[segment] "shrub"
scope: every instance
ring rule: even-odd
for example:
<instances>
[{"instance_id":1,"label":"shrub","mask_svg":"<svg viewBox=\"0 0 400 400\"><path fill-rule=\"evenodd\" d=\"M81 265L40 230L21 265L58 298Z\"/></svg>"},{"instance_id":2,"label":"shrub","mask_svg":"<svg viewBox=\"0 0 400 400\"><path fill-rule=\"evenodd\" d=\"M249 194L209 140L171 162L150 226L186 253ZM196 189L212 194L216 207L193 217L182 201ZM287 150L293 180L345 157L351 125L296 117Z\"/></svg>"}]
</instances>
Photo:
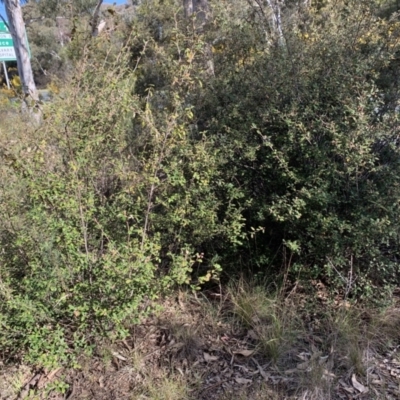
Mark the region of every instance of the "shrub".
<instances>
[{"instance_id":1,"label":"shrub","mask_svg":"<svg viewBox=\"0 0 400 400\"><path fill-rule=\"evenodd\" d=\"M137 69L128 69L126 51L114 62L99 60L91 56L81 62L69 92L63 93L65 100L57 99L45 113L47 122L21 145L6 151L8 159L8 172L20 189L13 199L3 204L0 211L5 224L1 228L0 238L3 251L1 255L1 326L0 341L3 352L25 348L29 359L42 365L68 362L76 347L89 348L96 334L118 337L127 335L127 327L149 311L155 298L175 284L189 284L209 280L219 269L208 254L199 253L202 243L237 239L242 222L240 213L220 203L215 191L224 190L225 184L219 177L219 151L204 134L194 140L190 132L192 114L189 106L183 105L180 97L181 81L168 94L171 103L168 109L159 110L150 90L144 99L134 94ZM193 275L193 266L199 266L204 259L209 259L204 269ZM178 67L180 76L184 75L187 64L183 62ZM13 198L4 186L2 196Z\"/></svg>"},{"instance_id":2,"label":"shrub","mask_svg":"<svg viewBox=\"0 0 400 400\"><path fill-rule=\"evenodd\" d=\"M291 258L290 270L298 277L300 272L303 278L320 277L334 284L333 288L341 288L351 280L352 294L370 296L378 289L398 281L398 266L396 259L399 249L398 201L399 151L396 133L398 120L392 97L386 100L383 77L391 76L391 60L396 59L398 29L395 21L390 22L377 18L374 9L365 6L328 3L319 10L303 10L299 21L293 15L285 27L285 46L271 46L268 41L260 39L251 23L241 22L239 35L237 30L225 32L226 51L215 58L216 77L196 112L207 120L209 136L216 138L216 145L222 149L225 163L224 179L235 183L243 191L242 206L248 232L257 231L249 247L242 249L242 255L248 251L249 264L275 278ZM392 94L399 84L392 78Z\"/></svg>"}]
</instances>

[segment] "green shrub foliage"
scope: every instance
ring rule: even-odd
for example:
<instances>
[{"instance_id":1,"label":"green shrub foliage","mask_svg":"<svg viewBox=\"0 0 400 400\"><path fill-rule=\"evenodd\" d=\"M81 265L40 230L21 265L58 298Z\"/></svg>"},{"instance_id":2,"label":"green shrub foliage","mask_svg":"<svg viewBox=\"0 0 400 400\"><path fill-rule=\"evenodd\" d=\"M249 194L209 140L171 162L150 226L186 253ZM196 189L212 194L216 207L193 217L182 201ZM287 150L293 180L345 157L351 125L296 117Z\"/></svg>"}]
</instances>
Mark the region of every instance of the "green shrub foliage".
<instances>
[{"instance_id":1,"label":"green shrub foliage","mask_svg":"<svg viewBox=\"0 0 400 400\"><path fill-rule=\"evenodd\" d=\"M190 127L193 116L191 110L180 97L181 81L166 94L169 106L161 109L160 101L150 88L142 99L134 93L137 71L126 67L126 53L116 61L109 63L92 59L83 60L73 81L72 89L62 95L66 97L52 105L46 123L31 141L36 143L34 150L23 148L11 153L7 151L9 172L17 176L21 199L4 203L1 209L3 220L13 215L2 228L1 237L3 251L1 255L2 274L1 311L2 318L1 345L7 347L26 344L34 360L43 348L75 334L74 345L80 344L86 347L92 335L101 333L115 337L125 335L124 324L136 321L150 309L151 301L175 284L198 284L219 272L219 265L208 255L207 265L200 269L203 257L201 244L235 242L240 234L243 223L241 214L236 207L222 204L217 192L222 189L232 199L236 192L223 181L219 167L219 150L206 135L198 135L194 140ZM50 362L67 357L69 347L67 343L57 350ZM186 74L187 65L183 63L177 67L177 75ZM194 267L198 272L191 279Z\"/></svg>"},{"instance_id":2,"label":"green shrub foliage","mask_svg":"<svg viewBox=\"0 0 400 400\"><path fill-rule=\"evenodd\" d=\"M399 204L398 179L399 175L398 114L382 83L390 77L393 90L398 87L398 78L391 75L391 66L397 59L397 40L393 36L398 24L396 20L384 21L373 16L374 8L343 5L328 5L320 13L312 10L307 15L308 20L290 28L285 35L285 46L271 46L266 42L251 40L258 37L247 33L253 29L243 24L243 41L234 30L231 34L232 43L240 41L241 52L221 57L221 67L216 63L217 76L198 111L209 123L208 128L224 150L227 163L226 178L236 182L248 201L243 210L248 231L259 229L255 240L250 242L250 263L268 273L277 274L283 266L305 278L318 277L334 283L334 287L351 286L353 295L370 296L375 288L398 283L398 226ZM227 32L226 45L231 46Z\"/></svg>"},{"instance_id":3,"label":"green shrub foliage","mask_svg":"<svg viewBox=\"0 0 400 400\"><path fill-rule=\"evenodd\" d=\"M362 6L318 1L314 9L290 4L282 10L282 31L268 21L271 16L266 4L263 12L246 1L212 4L212 12L201 26L193 19L185 19L179 1L145 1L119 32L124 38L123 50L108 49L108 35L73 42L70 48L79 48L79 59L68 85L44 113L47 118L39 129L1 149L3 160L0 211L2 222L0 230L0 351L14 355L24 348L27 359L46 366L70 362L77 347L89 348L98 333L114 338L128 335L127 327L152 309L152 301L174 285L192 285L196 288L222 271L229 275L244 269L278 278L284 270L297 279L323 278L332 289L370 298L398 281L399 219L398 80L397 76L399 24L396 15L382 18L373 3Z\"/></svg>"}]
</instances>

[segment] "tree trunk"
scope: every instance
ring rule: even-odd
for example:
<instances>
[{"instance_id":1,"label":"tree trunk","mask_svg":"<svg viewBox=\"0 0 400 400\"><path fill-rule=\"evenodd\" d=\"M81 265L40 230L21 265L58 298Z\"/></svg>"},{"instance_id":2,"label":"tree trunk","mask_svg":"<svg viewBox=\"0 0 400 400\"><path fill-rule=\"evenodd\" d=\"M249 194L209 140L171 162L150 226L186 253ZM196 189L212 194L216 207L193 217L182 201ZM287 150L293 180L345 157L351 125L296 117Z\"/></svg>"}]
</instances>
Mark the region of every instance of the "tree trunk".
<instances>
[{"instance_id":1,"label":"tree trunk","mask_svg":"<svg viewBox=\"0 0 400 400\"><path fill-rule=\"evenodd\" d=\"M184 13L185 17L186 18L190 17L193 13L193 0L183 0Z\"/></svg>"},{"instance_id":2,"label":"tree trunk","mask_svg":"<svg viewBox=\"0 0 400 400\"><path fill-rule=\"evenodd\" d=\"M187 18L191 16L195 13L197 22L202 24L206 22L207 20L207 15L209 11L208 0L183 0L183 4L184 8L185 16Z\"/></svg>"},{"instance_id":3,"label":"tree trunk","mask_svg":"<svg viewBox=\"0 0 400 400\"><path fill-rule=\"evenodd\" d=\"M35 114L39 114L39 110L37 109L39 100L38 93L34 80L32 69L29 57L29 52L27 44L25 29L25 25L23 20L22 11L19 0L5 0L5 6L8 19L8 24L13 40L17 61L18 72L21 80L23 95L24 93L24 101L30 111L36 111Z\"/></svg>"},{"instance_id":4,"label":"tree trunk","mask_svg":"<svg viewBox=\"0 0 400 400\"><path fill-rule=\"evenodd\" d=\"M280 46L284 46L285 42L283 33L281 17L281 5L279 4L279 0L267 0L267 3L271 10L274 30L276 33L277 39Z\"/></svg>"},{"instance_id":5,"label":"tree trunk","mask_svg":"<svg viewBox=\"0 0 400 400\"><path fill-rule=\"evenodd\" d=\"M100 11L103 0L99 0L94 10L91 22L92 28L92 36L98 36L99 32L99 23Z\"/></svg>"},{"instance_id":6,"label":"tree trunk","mask_svg":"<svg viewBox=\"0 0 400 400\"><path fill-rule=\"evenodd\" d=\"M188 18L195 14L195 28L197 32L201 32L204 26L207 22L209 17L210 8L209 7L208 0L183 0L183 3L185 18ZM214 62L210 43L206 43L204 51L206 64L207 74L214 76Z\"/></svg>"}]
</instances>

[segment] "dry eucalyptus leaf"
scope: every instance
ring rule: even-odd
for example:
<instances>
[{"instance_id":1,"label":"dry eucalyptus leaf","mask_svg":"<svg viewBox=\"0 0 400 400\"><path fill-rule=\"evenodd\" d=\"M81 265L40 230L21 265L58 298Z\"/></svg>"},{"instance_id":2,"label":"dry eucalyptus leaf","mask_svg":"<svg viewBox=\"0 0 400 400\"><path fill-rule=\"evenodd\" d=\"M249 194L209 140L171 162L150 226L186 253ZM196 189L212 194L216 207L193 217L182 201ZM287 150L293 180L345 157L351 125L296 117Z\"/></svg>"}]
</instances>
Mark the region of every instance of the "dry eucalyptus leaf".
<instances>
[{"instance_id":1,"label":"dry eucalyptus leaf","mask_svg":"<svg viewBox=\"0 0 400 400\"><path fill-rule=\"evenodd\" d=\"M290 370L286 370L284 373L288 375L298 372L298 370L296 369L288 369Z\"/></svg>"},{"instance_id":2,"label":"dry eucalyptus leaf","mask_svg":"<svg viewBox=\"0 0 400 400\"><path fill-rule=\"evenodd\" d=\"M244 349L242 350L238 350L233 352L233 354L237 355L241 355L245 357L248 357L254 354L255 352L255 350L248 350Z\"/></svg>"},{"instance_id":3,"label":"dry eucalyptus leaf","mask_svg":"<svg viewBox=\"0 0 400 400\"><path fill-rule=\"evenodd\" d=\"M361 393L365 393L368 392L368 388L363 385L357 381L355 374L353 374L351 379L353 387Z\"/></svg>"},{"instance_id":4,"label":"dry eucalyptus leaf","mask_svg":"<svg viewBox=\"0 0 400 400\"><path fill-rule=\"evenodd\" d=\"M252 383L252 380L247 379L243 378L241 378L237 377L236 379L235 377L235 381L240 384L247 384Z\"/></svg>"},{"instance_id":5,"label":"dry eucalyptus leaf","mask_svg":"<svg viewBox=\"0 0 400 400\"><path fill-rule=\"evenodd\" d=\"M309 360L309 359L311 355L311 354L307 352L303 352L296 355L296 358L297 356L300 360L305 361Z\"/></svg>"},{"instance_id":6,"label":"dry eucalyptus leaf","mask_svg":"<svg viewBox=\"0 0 400 400\"><path fill-rule=\"evenodd\" d=\"M212 356L209 354L205 352L203 352L203 356L205 361L208 362L214 361L218 360L218 357L216 356Z\"/></svg>"},{"instance_id":7,"label":"dry eucalyptus leaf","mask_svg":"<svg viewBox=\"0 0 400 400\"><path fill-rule=\"evenodd\" d=\"M297 369L302 370L306 370L309 366L309 361L305 361L307 362L300 363L297 365Z\"/></svg>"},{"instance_id":8,"label":"dry eucalyptus leaf","mask_svg":"<svg viewBox=\"0 0 400 400\"><path fill-rule=\"evenodd\" d=\"M335 374L326 369L324 369L323 374L324 378L335 378L336 376Z\"/></svg>"},{"instance_id":9,"label":"dry eucalyptus leaf","mask_svg":"<svg viewBox=\"0 0 400 400\"><path fill-rule=\"evenodd\" d=\"M270 375L265 372L260 365L259 367L258 365L258 370L261 376L267 381L270 376Z\"/></svg>"},{"instance_id":10,"label":"dry eucalyptus leaf","mask_svg":"<svg viewBox=\"0 0 400 400\"><path fill-rule=\"evenodd\" d=\"M330 356L321 356L319 359L319 365L321 365L327 361L329 357Z\"/></svg>"},{"instance_id":11,"label":"dry eucalyptus leaf","mask_svg":"<svg viewBox=\"0 0 400 400\"><path fill-rule=\"evenodd\" d=\"M258 340L259 336L256 334L254 330L248 330L247 335L250 338L254 340Z\"/></svg>"},{"instance_id":12,"label":"dry eucalyptus leaf","mask_svg":"<svg viewBox=\"0 0 400 400\"><path fill-rule=\"evenodd\" d=\"M114 351L112 353L113 357L114 356L118 359L122 361L126 361L128 359L124 357L118 353Z\"/></svg>"}]
</instances>

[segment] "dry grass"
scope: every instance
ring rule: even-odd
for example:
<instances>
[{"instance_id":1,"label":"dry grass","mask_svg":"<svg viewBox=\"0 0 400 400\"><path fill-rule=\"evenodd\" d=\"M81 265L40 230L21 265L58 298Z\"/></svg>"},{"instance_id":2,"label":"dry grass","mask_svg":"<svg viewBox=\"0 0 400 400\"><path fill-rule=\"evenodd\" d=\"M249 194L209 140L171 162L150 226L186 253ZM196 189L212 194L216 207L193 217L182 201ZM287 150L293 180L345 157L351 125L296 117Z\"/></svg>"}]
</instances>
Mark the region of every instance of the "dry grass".
<instances>
[{"instance_id":1,"label":"dry grass","mask_svg":"<svg viewBox=\"0 0 400 400\"><path fill-rule=\"evenodd\" d=\"M0 399L16 399L18 395L23 388L25 384L30 378L32 374L32 369L27 366L23 365L16 365L6 366L0 363Z\"/></svg>"},{"instance_id":2,"label":"dry grass","mask_svg":"<svg viewBox=\"0 0 400 400\"><path fill-rule=\"evenodd\" d=\"M232 285L229 291L233 314L239 323L251 330L258 343L259 350L269 359L276 363L282 358L296 340L302 327L302 323L293 304L282 301L276 294L270 294L261 286L255 285L240 281L237 285Z\"/></svg>"},{"instance_id":3,"label":"dry grass","mask_svg":"<svg viewBox=\"0 0 400 400\"><path fill-rule=\"evenodd\" d=\"M142 378L140 383L131 391L131 399L171 400L185 400L189 398L189 386L182 375L174 373L173 374L167 369L147 370L144 366L139 369L135 369L136 373L140 373Z\"/></svg>"}]
</instances>

